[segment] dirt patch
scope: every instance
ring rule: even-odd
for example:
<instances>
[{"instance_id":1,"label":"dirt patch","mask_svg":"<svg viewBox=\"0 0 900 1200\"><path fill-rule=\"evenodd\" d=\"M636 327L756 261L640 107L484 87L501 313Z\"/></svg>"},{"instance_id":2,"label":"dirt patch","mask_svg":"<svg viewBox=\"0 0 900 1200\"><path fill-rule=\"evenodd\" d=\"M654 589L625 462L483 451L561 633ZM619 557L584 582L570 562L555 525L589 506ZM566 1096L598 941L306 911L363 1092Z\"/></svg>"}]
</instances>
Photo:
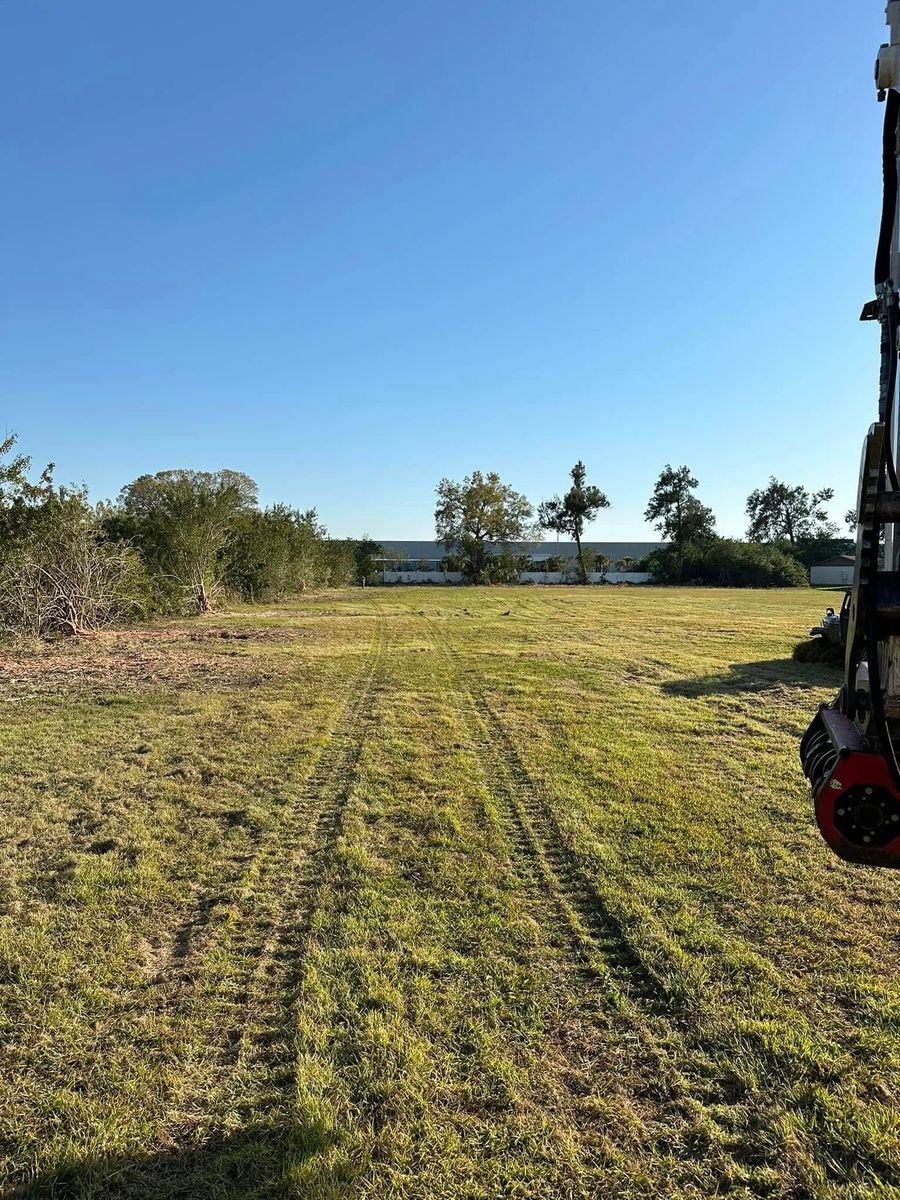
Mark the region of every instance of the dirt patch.
<instances>
[{"instance_id":1,"label":"dirt patch","mask_svg":"<svg viewBox=\"0 0 900 1200\"><path fill-rule=\"evenodd\" d=\"M202 642L219 640L279 642L293 641L306 636L305 631L295 628L271 626L260 627L239 626L233 627L198 625L152 628L143 627L134 629L102 630L83 635L69 645L113 644L138 648L145 644Z\"/></svg>"},{"instance_id":2,"label":"dirt patch","mask_svg":"<svg viewBox=\"0 0 900 1200\"><path fill-rule=\"evenodd\" d=\"M236 641L290 642L306 636L303 630L286 628L259 627L255 628L207 628L191 631L186 635L188 640L192 642L216 640Z\"/></svg>"},{"instance_id":3,"label":"dirt patch","mask_svg":"<svg viewBox=\"0 0 900 1200\"><path fill-rule=\"evenodd\" d=\"M163 649L144 646L138 649L126 643L87 647L74 645L70 651L62 653L56 650L0 653L0 699L11 700L29 695L102 689L120 691L163 684L168 687L187 688L194 686L257 686L270 676L270 672L260 671L257 659L234 655L207 657L179 651L174 647Z\"/></svg>"}]
</instances>

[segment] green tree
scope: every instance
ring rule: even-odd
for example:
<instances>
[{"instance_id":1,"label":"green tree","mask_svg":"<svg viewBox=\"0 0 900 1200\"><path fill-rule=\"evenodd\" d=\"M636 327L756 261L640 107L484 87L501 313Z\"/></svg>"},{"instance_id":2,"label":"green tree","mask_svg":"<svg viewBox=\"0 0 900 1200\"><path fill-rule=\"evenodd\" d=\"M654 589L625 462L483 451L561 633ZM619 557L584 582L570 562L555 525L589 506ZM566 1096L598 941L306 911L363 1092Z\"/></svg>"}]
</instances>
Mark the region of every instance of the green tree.
<instances>
[{"instance_id":1,"label":"green tree","mask_svg":"<svg viewBox=\"0 0 900 1200\"><path fill-rule=\"evenodd\" d=\"M32 465L30 457L14 451L18 436L13 433L0 440L0 549L6 552L28 535L31 528L44 506L55 494L52 480L53 464L47 464L36 483L27 478Z\"/></svg>"},{"instance_id":2,"label":"green tree","mask_svg":"<svg viewBox=\"0 0 900 1200\"><path fill-rule=\"evenodd\" d=\"M314 509L302 512L279 503L263 511L252 509L240 512L234 517L225 555L224 583L248 601L269 601L283 599L323 582L325 570L323 543L327 534Z\"/></svg>"},{"instance_id":3,"label":"green tree","mask_svg":"<svg viewBox=\"0 0 900 1200\"><path fill-rule=\"evenodd\" d=\"M803 587L809 585L806 570L793 556L777 545L750 543L716 538L701 544L688 544L680 562L672 545L651 552L645 563L656 583L677 583L686 577L693 583L715 586L742 587Z\"/></svg>"},{"instance_id":4,"label":"green tree","mask_svg":"<svg viewBox=\"0 0 900 1200\"><path fill-rule=\"evenodd\" d=\"M385 548L365 534L362 538L355 542L353 549L356 579L356 583L370 582L377 576L382 569L382 563L386 555Z\"/></svg>"},{"instance_id":5,"label":"green tree","mask_svg":"<svg viewBox=\"0 0 900 1200\"><path fill-rule=\"evenodd\" d=\"M322 585L328 587L345 587L350 585L356 577L355 543L348 539L340 539L326 538L322 544L323 561L324 567Z\"/></svg>"},{"instance_id":6,"label":"green tree","mask_svg":"<svg viewBox=\"0 0 900 1200\"><path fill-rule=\"evenodd\" d=\"M243 473L226 470L213 473L189 470L170 470L140 477L124 488L120 496L120 507L134 522L135 540L152 575L167 589L187 594L200 613L209 611L227 567L226 551L240 515L256 508L257 484Z\"/></svg>"},{"instance_id":7,"label":"green tree","mask_svg":"<svg viewBox=\"0 0 900 1200\"><path fill-rule=\"evenodd\" d=\"M459 555L464 564L463 571L471 583L483 583L488 579L490 562L495 547L504 552L511 544L527 540L532 534L533 508L526 498L504 483L496 472L483 473L476 470L460 483L443 478L436 487L437 500L435 523L437 538L449 552Z\"/></svg>"},{"instance_id":8,"label":"green tree","mask_svg":"<svg viewBox=\"0 0 900 1200\"><path fill-rule=\"evenodd\" d=\"M812 494L800 485L791 486L770 476L768 485L751 493L747 498L746 511L750 521L747 533L748 540L758 542L786 541L792 546L803 542L834 537L838 532L837 527L829 518L825 505L834 497L833 488L824 488Z\"/></svg>"},{"instance_id":9,"label":"green tree","mask_svg":"<svg viewBox=\"0 0 900 1200\"><path fill-rule=\"evenodd\" d=\"M581 540L585 524L594 520L601 509L611 507L608 498L598 487L586 484L586 468L580 459L571 470L572 486L563 497L555 496L541 503L538 510L538 521L541 528L567 535L576 542L580 582L587 583L588 571L582 547Z\"/></svg>"},{"instance_id":10,"label":"green tree","mask_svg":"<svg viewBox=\"0 0 900 1200\"><path fill-rule=\"evenodd\" d=\"M616 566L616 571L624 573L634 572L637 568L636 560L630 556L625 556L617 561Z\"/></svg>"},{"instance_id":11,"label":"green tree","mask_svg":"<svg viewBox=\"0 0 900 1200\"><path fill-rule=\"evenodd\" d=\"M705 542L715 536L715 520L711 509L701 503L692 491L698 486L698 481L686 465L675 469L668 463L659 476L645 513L645 520L655 526L674 549L678 572L678 579L682 578L686 546Z\"/></svg>"}]
</instances>

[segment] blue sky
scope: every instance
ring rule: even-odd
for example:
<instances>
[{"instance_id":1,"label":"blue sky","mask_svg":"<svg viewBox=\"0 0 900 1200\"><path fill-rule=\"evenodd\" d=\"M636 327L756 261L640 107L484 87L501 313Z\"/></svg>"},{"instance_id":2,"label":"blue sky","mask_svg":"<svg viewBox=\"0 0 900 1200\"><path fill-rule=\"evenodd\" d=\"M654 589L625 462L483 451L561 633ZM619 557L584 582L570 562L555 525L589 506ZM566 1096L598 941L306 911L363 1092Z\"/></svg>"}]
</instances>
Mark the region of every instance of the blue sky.
<instances>
[{"instance_id":1,"label":"blue sky","mask_svg":"<svg viewBox=\"0 0 900 1200\"><path fill-rule=\"evenodd\" d=\"M0 427L19 432L21 448L102 499L141 472L182 466L244 469L260 482L262 499L316 507L333 534L430 538L436 480L494 468L534 501L561 489L579 456L614 504L591 529L593 538L652 538L642 516L653 481L665 462L690 464L724 534L743 532L745 495L773 474L812 487L834 485L836 517L854 502L860 441L876 411L878 327L856 323L870 284L880 200L880 118L870 74L883 31L883 4L831 0L609 4L596 0L470 0L441 4L388 0L135 2L8 0L0 9Z\"/></svg>"}]
</instances>

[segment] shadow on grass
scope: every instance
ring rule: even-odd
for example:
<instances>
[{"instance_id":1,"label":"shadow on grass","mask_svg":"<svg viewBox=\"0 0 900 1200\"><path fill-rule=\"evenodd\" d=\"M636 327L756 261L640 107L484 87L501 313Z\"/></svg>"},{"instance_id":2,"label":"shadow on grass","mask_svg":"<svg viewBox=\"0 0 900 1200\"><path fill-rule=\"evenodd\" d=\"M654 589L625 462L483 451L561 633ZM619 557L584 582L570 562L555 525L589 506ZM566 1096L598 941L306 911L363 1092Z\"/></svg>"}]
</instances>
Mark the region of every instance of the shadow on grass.
<instances>
[{"instance_id":1,"label":"shadow on grass","mask_svg":"<svg viewBox=\"0 0 900 1200\"><path fill-rule=\"evenodd\" d=\"M307 1124L277 1125L255 1124L234 1133L216 1135L197 1145L160 1151L144 1156L109 1156L74 1160L25 1181L19 1181L1 1192L5 1200L146 1200L271 1200L297 1193L289 1188L289 1171L336 1144L336 1134L315 1122ZM342 1181L331 1172L325 1194L336 1196L351 1193L351 1180Z\"/></svg>"},{"instance_id":2,"label":"shadow on grass","mask_svg":"<svg viewBox=\"0 0 900 1200\"><path fill-rule=\"evenodd\" d=\"M787 658L734 664L715 674L665 682L661 686L661 691L668 695L691 698L717 694L758 693L786 686L805 689L838 688L841 677L841 669L820 663L800 662Z\"/></svg>"}]
</instances>

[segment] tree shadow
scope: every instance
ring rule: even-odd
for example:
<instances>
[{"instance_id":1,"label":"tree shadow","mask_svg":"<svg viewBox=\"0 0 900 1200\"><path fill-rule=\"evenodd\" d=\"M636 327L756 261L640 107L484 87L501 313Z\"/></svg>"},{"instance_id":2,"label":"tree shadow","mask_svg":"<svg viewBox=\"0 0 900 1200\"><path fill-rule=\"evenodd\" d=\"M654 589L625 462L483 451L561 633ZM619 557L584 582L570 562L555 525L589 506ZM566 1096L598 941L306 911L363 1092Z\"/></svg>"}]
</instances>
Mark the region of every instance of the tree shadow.
<instances>
[{"instance_id":1,"label":"tree shadow","mask_svg":"<svg viewBox=\"0 0 900 1200\"><path fill-rule=\"evenodd\" d=\"M760 693L784 687L805 689L836 688L840 685L841 669L826 664L799 662L790 658L732 664L722 671L708 675L661 683L661 691L668 695L690 698L719 694Z\"/></svg>"},{"instance_id":2,"label":"tree shadow","mask_svg":"<svg viewBox=\"0 0 900 1200\"><path fill-rule=\"evenodd\" d=\"M210 1200L270 1200L292 1194L287 1176L303 1162L330 1149L337 1142L337 1134L322 1123L259 1123L235 1132L214 1135L197 1144L163 1150L146 1155L113 1155L71 1160L27 1180L21 1177L2 1190L4 1200ZM346 1192L333 1174L330 1181L335 1196L351 1193L350 1179L345 1180Z\"/></svg>"}]
</instances>

